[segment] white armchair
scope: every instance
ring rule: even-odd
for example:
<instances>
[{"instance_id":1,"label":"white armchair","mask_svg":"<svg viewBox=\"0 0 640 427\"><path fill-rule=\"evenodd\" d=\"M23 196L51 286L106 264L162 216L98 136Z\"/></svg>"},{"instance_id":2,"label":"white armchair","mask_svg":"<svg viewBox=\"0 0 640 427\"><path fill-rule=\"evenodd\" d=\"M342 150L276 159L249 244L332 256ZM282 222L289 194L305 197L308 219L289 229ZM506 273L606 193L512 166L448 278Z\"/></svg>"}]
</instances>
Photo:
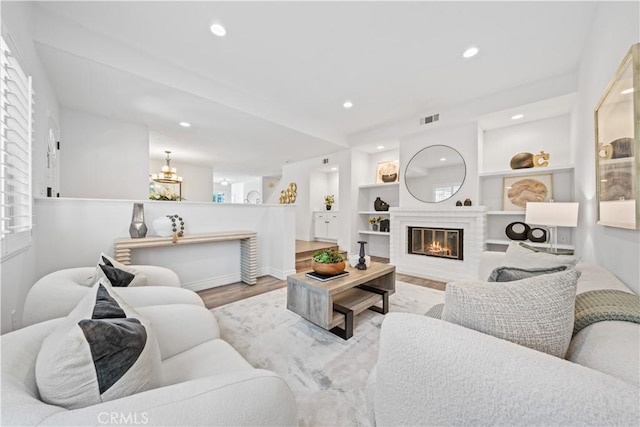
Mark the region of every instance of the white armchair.
<instances>
[{"instance_id":1,"label":"white armchair","mask_svg":"<svg viewBox=\"0 0 640 427\"><path fill-rule=\"evenodd\" d=\"M162 359L163 387L81 409L71 410L43 403L39 398L35 376L35 363L42 341L63 319L56 319L43 322L0 336L0 344L2 355L2 425L133 425L297 425L297 408L292 392L282 378L271 372L252 368L229 344L219 338L217 323L212 313L203 307L191 304L172 304L168 305L140 307L136 310L151 322L158 340Z\"/></svg>"}]
</instances>

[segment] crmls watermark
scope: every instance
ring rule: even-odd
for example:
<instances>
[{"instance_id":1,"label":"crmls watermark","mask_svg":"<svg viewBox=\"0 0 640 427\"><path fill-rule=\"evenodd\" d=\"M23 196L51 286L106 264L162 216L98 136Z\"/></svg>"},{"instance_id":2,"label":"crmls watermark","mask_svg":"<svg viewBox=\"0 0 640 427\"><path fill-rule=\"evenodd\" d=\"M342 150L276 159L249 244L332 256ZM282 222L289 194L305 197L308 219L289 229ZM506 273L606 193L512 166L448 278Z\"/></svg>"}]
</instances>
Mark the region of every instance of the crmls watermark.
<instances>
[{"instance_id":1,"label":"crmls watermark","mask_svg":"<svg viewBox=\"0 0 640 427\"><path fill-rule=\"evenodd\" d=\"M149 420L148 414L145 412L138 413L136 412L132 413L116 412L100 412L98 415L98 420L99 424L106 425L144 425L148 424Z\"/></svg>"}]
</instances>

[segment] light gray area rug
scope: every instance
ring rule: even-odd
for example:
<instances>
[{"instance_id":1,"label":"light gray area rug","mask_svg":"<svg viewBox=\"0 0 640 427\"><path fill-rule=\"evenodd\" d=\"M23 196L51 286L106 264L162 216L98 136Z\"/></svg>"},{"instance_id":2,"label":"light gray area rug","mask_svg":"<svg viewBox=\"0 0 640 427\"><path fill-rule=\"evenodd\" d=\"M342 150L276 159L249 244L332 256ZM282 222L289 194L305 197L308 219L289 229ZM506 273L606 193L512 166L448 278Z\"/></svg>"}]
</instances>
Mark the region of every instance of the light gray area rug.
<instances>
[{"instance_id":1,"label":"light gray area rug","mask_svg":"<svg viewBox=\"0 0 640 427\"><path fill-rule=\"evenodd\" d=\"M366 412L365 391L368 376L376 362L380 329L384 316L368 310L355 317L354 336L346 341L323 329L312 324L286 309L286 288L277 290L226 305L212 310L218 321L222 338L230 344L255 367L277 372L289 384L297 400L300 426L345 426L370 425ZM390 297L390 311L425 314L433 305L444 302L444 292L396 281L396 293Z\"/></svg>"}]
</instances>

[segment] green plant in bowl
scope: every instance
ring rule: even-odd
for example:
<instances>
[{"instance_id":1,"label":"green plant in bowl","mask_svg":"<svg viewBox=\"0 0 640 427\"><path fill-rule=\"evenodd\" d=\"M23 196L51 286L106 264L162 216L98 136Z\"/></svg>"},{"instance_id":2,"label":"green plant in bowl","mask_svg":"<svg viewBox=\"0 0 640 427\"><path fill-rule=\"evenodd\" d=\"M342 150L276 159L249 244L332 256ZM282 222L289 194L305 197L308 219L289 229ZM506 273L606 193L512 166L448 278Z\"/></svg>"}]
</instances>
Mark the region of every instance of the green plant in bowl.
<instances>
[{"instance_id":1,"label":"green plant in bowl","mask_svg":"<svg viewBox=\"0 0 640 427\"><path fill-rule=\"evenodd\" d=\"M333 249L322 250L318 251L313 254L313 261L326 264L336 263L344 261L344 256L339 252Z\"/></svg>"},{"instance_id":2,"label":"green plant in bowl","mask_svg":"<svg viewBox=\"0 0 640 427\"><path fill-rule=\"evenodd\" d=\"M311 268L317 273L327 275L333 275L341 273L346 267L344 255L334 249L326 249L315 252L312 257Z\"/></svg>"}]
</instances>

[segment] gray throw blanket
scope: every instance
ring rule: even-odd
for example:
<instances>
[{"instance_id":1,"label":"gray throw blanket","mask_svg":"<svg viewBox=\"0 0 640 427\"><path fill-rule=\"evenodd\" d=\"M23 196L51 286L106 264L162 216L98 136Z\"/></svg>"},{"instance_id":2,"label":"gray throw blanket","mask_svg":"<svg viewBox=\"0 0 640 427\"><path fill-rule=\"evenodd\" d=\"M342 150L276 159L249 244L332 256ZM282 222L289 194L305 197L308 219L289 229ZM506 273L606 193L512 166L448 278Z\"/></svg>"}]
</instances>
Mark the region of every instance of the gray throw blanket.
<instances>
[{"instance_id":1,"label":"gray throw blanket","mask_svg":"<svg viewBox=\"0 0 640 427\"><path fill-rule=\"evenodd\" d=\"M606 289L600 290L588 291L577 295L575 303L575 319L573 335L577 334L581 330L594 323L602 321L624 321L640 323L640 296L619 290Z\"/></svg>"}]
</instances>

